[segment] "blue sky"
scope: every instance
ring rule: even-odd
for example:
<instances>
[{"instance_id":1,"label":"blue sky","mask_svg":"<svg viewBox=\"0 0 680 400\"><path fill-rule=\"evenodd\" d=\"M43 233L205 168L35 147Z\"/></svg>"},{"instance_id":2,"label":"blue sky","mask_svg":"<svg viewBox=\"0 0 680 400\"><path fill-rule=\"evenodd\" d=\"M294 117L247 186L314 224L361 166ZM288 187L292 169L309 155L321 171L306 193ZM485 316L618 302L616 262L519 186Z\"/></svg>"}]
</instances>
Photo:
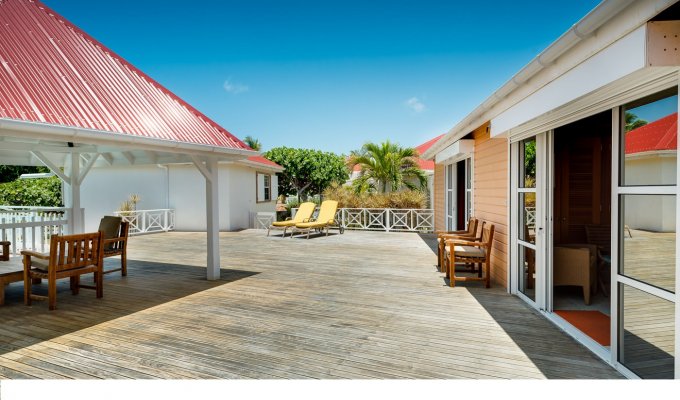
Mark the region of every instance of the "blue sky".
<instances>
[{"instance_id":1,"label":"blue sky","mask_svg":"<svg viewBox=\"0 0 680 400\"><path fill-rule=\"evenodd\" d=\"M365 1L262 1L110 0L84 1L42 0L48 5L239 137L250 135L259 139L266 149L282 145L315 148L345 154L367 142L389 139L405 146L415 146L447 131L599 2L580 0L566 2L538 1Z\"/></svg>"}]
</instances>

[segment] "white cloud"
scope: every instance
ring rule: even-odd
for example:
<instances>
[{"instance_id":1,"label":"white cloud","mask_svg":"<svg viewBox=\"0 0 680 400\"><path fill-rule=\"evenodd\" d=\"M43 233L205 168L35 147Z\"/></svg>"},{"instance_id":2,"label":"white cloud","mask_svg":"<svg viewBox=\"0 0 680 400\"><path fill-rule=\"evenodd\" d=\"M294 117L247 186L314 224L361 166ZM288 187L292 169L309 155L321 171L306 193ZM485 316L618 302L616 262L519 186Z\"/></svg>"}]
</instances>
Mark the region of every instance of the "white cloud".
<instances>
[{"instance_id":1,"label":"white cloud","mask_svg":"<svg viewBox=\"0 0 680 400\"><path fill-rule=\"evenodd\" d=\"M426 107L424 103L416 97L412 97L405 102L405 105L412 110L417 113L420 113L424 111Z\"/></svg>"},{"instance_id":2,"label":"white cloud","mask_svg":"<svg viewBox=\"0 0 680 400\"><path fill-rule=\"evenodd\" d=\"M226 91L230 93L237 94L241 93L246 92L249 90L249 86L245 85L231 81L231 79L226 79L223 85L223 86L225 90Z\"/></svg>"}]
</instances>

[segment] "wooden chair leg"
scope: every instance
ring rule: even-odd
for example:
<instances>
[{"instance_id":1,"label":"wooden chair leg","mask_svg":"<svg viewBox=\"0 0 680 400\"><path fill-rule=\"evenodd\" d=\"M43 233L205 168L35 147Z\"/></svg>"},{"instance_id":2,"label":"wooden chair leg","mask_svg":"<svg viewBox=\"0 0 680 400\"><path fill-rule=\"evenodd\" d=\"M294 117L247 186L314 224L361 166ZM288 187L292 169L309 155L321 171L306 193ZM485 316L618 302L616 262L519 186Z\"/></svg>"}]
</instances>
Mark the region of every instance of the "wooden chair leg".
<instances>
[{"instance_id":1,"label":"wooden chair leg","mask_svg":"<svg viewBox=\"0 0 680 400\"><path fill-rule=\"evenodd\" d=\"M490 288L491 287L490 280L490 263L491 262L487 261L485 263L486 270L485 285L486 288ZM481 264L480 266L480 271L481 269Z\"/></svg>"},{"instance_id":2,"label":"wooden chair leg","mask_svg":"<svg viewBox=\"0 0 680 400\"><path fill-rule=\"evenodd\" d=\"M124 247L121 256L121 276L127 276L127 257L126 250Z\"/></svg>"},{"instance_id":3,"label":"wooden chair leg","mask_svg":"<svg viewBox=\"0 0 680 400\"><path fill-rule=\"evenodd\" d=\"M3 282L0 282L0 306L4 305L5 301L5 285L7 285Z\"/></svg>"},{"instance_id":4,"label":"wooden chair leg","mask_svg":"<svg viewBox=\"0 0 680 400\"><path fill-rule=\"evenodd\" d=\"M95 272L94 275L95 282L96 288L96 297L98 298L102 298L103 296L103 274L100 270L100 272Z\"/></svg>"},{"instance_id":5,"label":"wooden chair leg","mask_svg":"<svg viewBox=\"0 0 680 400\"><path fill-rule=\"evenodd\" d=\"M56 297L57 293L56 286L56 279L48 279L48 296L49 310L55 310L56 308Z\"/></svg>"},{"instance_id":6,"label":"wooden chair leg","mask_svg":"<svg viewBox=\"0 0 680 400\"><path fill-rule=\"evenodd\" d=\"M32 280L30 276L30 275L26 269L25 268L24 275L24 301L25 305L30 306L31 304L31 296L32 286L31 288Z\"/></svg>"},{"instance_id":7,"label":"wooden chair leg","mask_svg":"<svg viewBox=\"0 0 680 400\"><path fill-rule=\"evenodd\" d=\"M78 295L79 293L79 284L80 284L79 280L79 276L73 276L71 277L70 278L70 288L72 292L72 295Z\"/></svg>"}]
</instances>

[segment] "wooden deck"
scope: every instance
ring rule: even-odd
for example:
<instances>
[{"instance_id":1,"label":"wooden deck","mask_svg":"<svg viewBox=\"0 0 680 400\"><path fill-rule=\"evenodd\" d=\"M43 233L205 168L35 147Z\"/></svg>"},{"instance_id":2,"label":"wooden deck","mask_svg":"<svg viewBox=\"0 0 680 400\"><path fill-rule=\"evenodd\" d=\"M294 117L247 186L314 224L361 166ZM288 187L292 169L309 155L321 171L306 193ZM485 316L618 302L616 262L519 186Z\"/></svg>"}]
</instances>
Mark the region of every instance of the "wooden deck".
<instances>
[{"instance_id":1,"label":"wooden deck","mask_svg":"<svg viewBox=\"0 0 680 400\"><path fill-rule=\"evenodd\" d=\"M0 311L0 378L362 378L620 378L619 374L518 299L497 288L488 290L473 282L449 289L435 267L436 257L431 249L433 237L404 233L352 232L307 240L264 236L261 230L221 234L222 281L205 281L205 234L176 232L131 238L128 277L106 275L103 299L96 299L93 292L85 290L73 297L63 282L54 313L41 301L28 308L22 304L22 282L9 285L6 304Z\"/></svg>"}]
</instances>

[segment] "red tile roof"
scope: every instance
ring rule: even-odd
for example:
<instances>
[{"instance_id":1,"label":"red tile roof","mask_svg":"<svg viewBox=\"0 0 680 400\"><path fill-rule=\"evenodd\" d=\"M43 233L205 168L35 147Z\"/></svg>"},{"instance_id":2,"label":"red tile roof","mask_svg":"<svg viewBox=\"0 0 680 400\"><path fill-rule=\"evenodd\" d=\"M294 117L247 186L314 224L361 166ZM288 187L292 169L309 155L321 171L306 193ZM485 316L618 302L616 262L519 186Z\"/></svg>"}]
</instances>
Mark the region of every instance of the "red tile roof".
<instances>
[{"instance_id":1,"label":"red tile roof","mask_svg":"<svg viewBox=\"0 0 680 400\"><path fill-rule=\"evenodd\" d=\"M625 154L634 154L643 152L667 150L677 150L677 113L673 113L663 118L633 130L626 134L625 145Z\"/></svg>"},{"instance_id":2,"label":"red tile roof","mask_svg":"<svg viewBox=\"0 0 680 400\"><path fill-rule=\"evenodd\" d=\"M140 136L163 140L249 150L247 145L96 40L38 1L20 0L1 0L0 5L0 118L37 122L82 128Z\"/></svg>"}]
</instances>

